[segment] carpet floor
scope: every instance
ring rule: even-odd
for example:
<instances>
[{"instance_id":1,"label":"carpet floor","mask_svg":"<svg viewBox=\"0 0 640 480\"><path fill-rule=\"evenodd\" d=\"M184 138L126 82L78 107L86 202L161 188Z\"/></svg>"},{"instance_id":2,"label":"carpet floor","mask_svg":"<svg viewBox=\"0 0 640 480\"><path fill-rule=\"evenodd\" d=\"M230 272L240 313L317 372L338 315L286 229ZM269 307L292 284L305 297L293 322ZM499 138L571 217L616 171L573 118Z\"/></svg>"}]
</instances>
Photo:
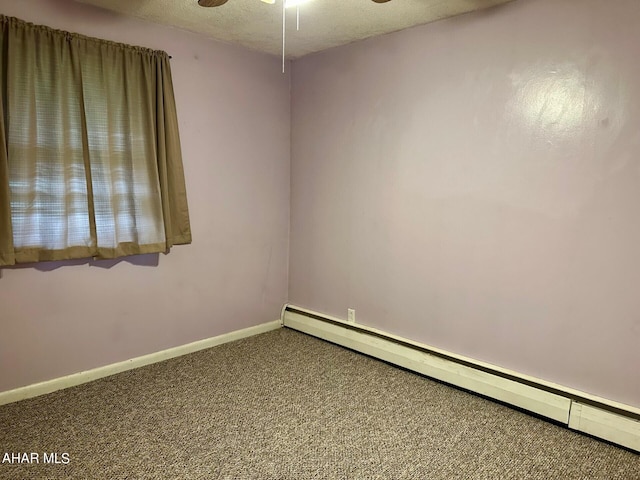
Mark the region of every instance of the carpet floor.
<instances>
[{"instance_id":1,"label":"carpet floor","mask_svg":"<svg viewBox=\"0 0 640 480\"><path fill-rule=\"evenodd\" d=\"M281 329L43 396L0 407L0 453L33 452L39 454L39 463L0 463L0 479L301 479L640 479L640 456L510 408L291 330ZM44 463L44 454L58 453L58 463Z\"/></svg>"}]
</instances>

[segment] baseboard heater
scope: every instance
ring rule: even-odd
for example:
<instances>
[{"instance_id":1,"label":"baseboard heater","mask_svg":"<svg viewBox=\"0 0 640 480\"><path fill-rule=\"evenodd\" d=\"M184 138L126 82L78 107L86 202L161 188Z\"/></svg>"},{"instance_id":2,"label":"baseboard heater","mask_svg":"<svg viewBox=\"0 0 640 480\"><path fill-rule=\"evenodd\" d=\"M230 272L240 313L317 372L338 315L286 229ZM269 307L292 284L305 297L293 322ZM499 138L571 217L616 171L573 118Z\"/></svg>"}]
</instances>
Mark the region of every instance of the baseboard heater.
<instances>
[{"instance_id":1,"label":"baseboard heater","mask_svg":"<svg viewBox=\"0 0 640 480\"><path fill-rule=\"evenodd\" d=\"M481 395L512 405L566 425L570 428L611 442L640 453L640 409L598 397L566 387L515 372L425 345L359 324L350 323L338 318L293 305L285 305L282 312L282 325L331 342Z\"/></svg>"}]
</instances>

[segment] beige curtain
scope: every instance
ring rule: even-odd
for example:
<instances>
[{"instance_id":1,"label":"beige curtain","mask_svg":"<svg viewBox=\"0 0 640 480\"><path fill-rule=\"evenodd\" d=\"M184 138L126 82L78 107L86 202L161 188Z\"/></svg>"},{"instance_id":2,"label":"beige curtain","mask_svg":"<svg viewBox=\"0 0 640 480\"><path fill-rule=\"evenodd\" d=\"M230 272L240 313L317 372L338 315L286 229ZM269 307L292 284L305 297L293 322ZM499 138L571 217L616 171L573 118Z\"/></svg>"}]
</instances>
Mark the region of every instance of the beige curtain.
<instances>
[{"instance_id":1,"label":"beige curtain","mask_svg":"<svg viewBox=\"0 0 640 480\"><path fill-rule=\"evenodd\" d=\"M0 107L0 236L0 265L87 257L112 258L127 255L168 251L172 245L191 243L191 235L174 96L169 61L166 53L95 39L30 24L14 18L0 16L0 89L2 96Z\"/></svg>"}]
</instances>

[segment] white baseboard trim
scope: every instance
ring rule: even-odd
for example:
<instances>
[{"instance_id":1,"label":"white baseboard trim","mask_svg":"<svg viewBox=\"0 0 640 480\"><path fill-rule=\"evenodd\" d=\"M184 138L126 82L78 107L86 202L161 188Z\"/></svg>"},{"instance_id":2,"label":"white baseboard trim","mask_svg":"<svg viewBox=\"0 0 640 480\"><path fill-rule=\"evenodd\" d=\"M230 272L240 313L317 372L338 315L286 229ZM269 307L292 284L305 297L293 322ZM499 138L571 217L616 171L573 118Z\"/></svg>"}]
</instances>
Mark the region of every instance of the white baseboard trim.
<instances>
[{"instance_id":1,"label":"white baseboard trim","mask_svg":"<svg viewBox=\"0 0 640 480\"><path fill-rule=\"evenodd\" d=\"M105 366L38 383L0 393L0 405L6 404L42 395L66 388L75 386L119 373L195 352L219 345L281 328L283 322L279 319L273 321L190 343Z\"/></svg>"},{"instance_id":2,"label":"white baseboard trim","mask_svg":"<svg viewBox=\"0 0 640 480\"><path fill-rule=\"evenodd\" d=\"M572 428L607 440L640 452L640 409L591 395L559 385L428 346L359 324L352 324L341 319L288 304L283 311L283 326L315 336L416 372L532 412L564 424Z\"/></svg>"},{"instance_id":3,"label":"white baseboard trim","mask_svg":"<svg viewBox=\"0 0 640 480\"><path fill-rule=\"evenodd\" d=\"M390 340L371 336L364 332L360 332L331 323L327 323L292 311L286 311L284 322L285 327L292 328L383 360L419 373L474 392L517 406L563 423L568 423L570 404L569 399L503 378L398 344Z\"/></svg>"},{"instance_id":4,"label":"white baseboard trim","mask_svg":"<svg viewBox=\"0 0 640 480\"><path fill-rule=\"evenodd\" d=\"M595 436L640 452L640 421L636 420L588 405L574 401L572 404L568 426L573 429Z\"/></svg>"}]
</instances>

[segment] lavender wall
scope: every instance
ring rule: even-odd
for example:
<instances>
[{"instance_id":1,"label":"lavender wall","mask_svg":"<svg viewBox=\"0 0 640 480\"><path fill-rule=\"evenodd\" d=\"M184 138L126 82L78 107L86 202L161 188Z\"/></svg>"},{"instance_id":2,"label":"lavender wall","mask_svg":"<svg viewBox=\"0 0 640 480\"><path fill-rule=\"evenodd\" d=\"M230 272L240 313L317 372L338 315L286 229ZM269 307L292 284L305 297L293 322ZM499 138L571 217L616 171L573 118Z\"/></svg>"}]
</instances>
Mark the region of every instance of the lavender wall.
<instances>
[{"instance_id":1,"label":"lavender wall","mask_svg":"<svg viewBox=\"0 0 640 480\"><path fill-rule=\"evenodd\" d=\"M152 256L116 263L70 265L48 264L38 268L0 269L0 391L88 369L277 319L287 294L288 229L289 221L289 79L280 72L279 59L207 40L194 34L126 18L67 0L0 0L0 13L75 32L168 51L172 56L173 77L180 125L186 179L194 241L192 245L175 247L169 256L160 256L156 267Z\"/></svg>"},{"instance_id":2,"label":"lavender wall","mask_svg":"<svg viewBox=\"0 0 640 480\"><path fill-rule=\"evenodd\" d=\"M345 318L348 307L355 308L360 323L628 404L640 407L640 293L640 61L640 3L635 0L520 0L498 8L443 21L310 56L294 63L292 102L292 204L289 302Z\"/></svg>"}]
</instances>

